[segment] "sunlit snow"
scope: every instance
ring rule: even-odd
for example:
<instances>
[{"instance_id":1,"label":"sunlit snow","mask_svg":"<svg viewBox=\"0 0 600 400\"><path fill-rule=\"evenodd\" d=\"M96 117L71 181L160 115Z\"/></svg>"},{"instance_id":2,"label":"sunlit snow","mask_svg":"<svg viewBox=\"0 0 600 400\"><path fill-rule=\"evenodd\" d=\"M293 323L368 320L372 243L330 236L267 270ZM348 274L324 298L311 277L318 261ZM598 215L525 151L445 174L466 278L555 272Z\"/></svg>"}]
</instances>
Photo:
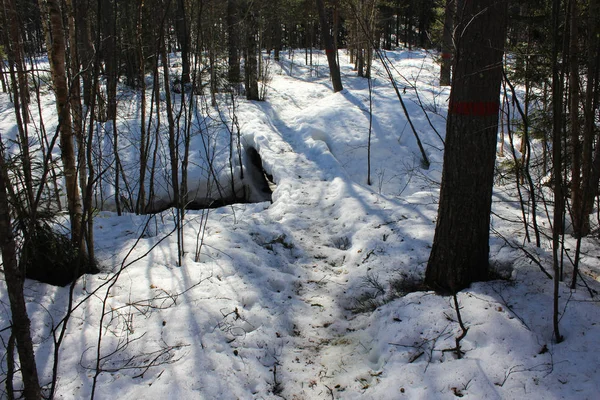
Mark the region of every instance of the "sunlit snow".
<instances>
[{"instance_id":1,"label":"sunlit snow","mask_svg":"<svg viewBox=\"0 0 600 400\"><path fill-rule=\"evenodd\" d=\"M100 355L95 397L99 399L449 399L458 396L473 399L595 399L600 391L600 311L597 298L600 249L595 239L584 240L582 265L594 297L583 287L573 292L561 284L562 327L565 341L556 345L552 338L552 283L523 253L491 234L491 263L505 270L512 280L478 283L458 294L463 321L469 329L461 344L464 355L461 360L451 351L460 332L452 300L427 291L400 293L402 285L422 279L434 234L444 145L427 121L424 111L443 137L449 88L439 88L434 54L423 51L389 51L409 111L432 164L428 171L422 168L418 147L391 85L377 62L373 70L371 184L367 186L367 142L369 127L369 92L366 78L357 78L344 52L340 53L345 91L332 93L325 55L319 52L312 67L305 65L303 53L296 51L292 69L289 52L280 63L272 62L266 102L237 101L237 113L243 146L259 152L264 170L274 181L272 201L232 205L205 211L189 211L185 218L185 254L183 266L178 267L174 215L170 209L151 217L100 211L95 218L95 242L103 273L79 279L74 290L74 310L61 348L56 399L89 399ZM45 385L52 378L53 328L63 319L70 291L27 280L25 290L41 380ZM494 199L494 212L510 219L492 218L493 228L518 244L523 242L523 228L512 190L498 187ZM191 178L199 188L206 185L198 136L193 142ZM8 95L2 92L0 122L3 136L15 131ZM2 281L0 325L2 339L6 344L10 319L7 293ZM137 94L128 92L119 112L130 112L129 125L138 127ZM137 172L135 151L121 157L132 180ZM549 241L537 253L546 269L551 270ZM228 185L227 163L219 161L219 180ZM112 191L108 181L104 186L107 208ZM45 117L50 128L53 110L48 105ZM196 263L196 247L203 236L201 255ZM169 188L159 187L166 203ZM424 109L419 106L414 87L418 89ZM7 358L2 357L2 379ZM209 214L204 233L202 221ZM220 112L230 115L225 104Z\"/></svg>"}]
</instances>

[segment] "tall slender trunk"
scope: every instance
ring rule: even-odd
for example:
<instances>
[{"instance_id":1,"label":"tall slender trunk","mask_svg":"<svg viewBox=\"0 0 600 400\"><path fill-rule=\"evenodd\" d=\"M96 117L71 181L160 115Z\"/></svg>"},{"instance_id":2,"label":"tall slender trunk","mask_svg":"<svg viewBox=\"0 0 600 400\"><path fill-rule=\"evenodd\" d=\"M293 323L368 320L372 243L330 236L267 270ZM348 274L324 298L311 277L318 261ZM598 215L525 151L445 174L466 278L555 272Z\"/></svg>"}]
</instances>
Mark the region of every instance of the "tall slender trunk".
<instances>
[{"instance_id":1,"label":"tall slender trunk","mask_svg":"<svg viewBox=\"0 0 600 400\"><path fill-rule=\"evenodd\" d=\"M66 47L63 24L63 18L60 5L58 0L39 0L41 9L46 11L48 15L48 30L51 34L51 42L47 45L55 94L59 125L61 154L65 179L67 202L71 223L71 239L75 245L81 246L82 219L83 211L77 176L77 166L75 155L74 139L69 98L69 90L66 71Z\"/></svg>"},{"instance_id":2,"label":"tall slender trunk","mask_svg":"<svg viewBox=\"0 0 600 400\"><path fill-rule=\"evenodd\" d=\"M190 59L189 54L190 40L190 32L186 17L185 0L177 0L176 18L177 16L176 26L177 38L181 47L182 69L181 81L182 85L186 83L190 82Z\"/></svg>"},{"instance_id":3,"label":"tall slender trunk","mask_svg":"<svg viewBox=\"0 0 600 400\"><path fill-rule=\"evenodd\" d=\"M85 142L83 135L83 108L81 103L80 72L79 52L76 35L77 31L74 0L66 0L69 31L69 40L72 45L69 48L69 66L70 96L69 94L71 112L73 124L73 132L77 145L78 149L77 153L78 157L77 164L80 188L84 188L86 184Z\"/></svg>"},{"instance_id":4,"label":"tall slender trunk","mask_svg":"<svg viewBox=\"0 0 600 400\"><path fill-rule=\"evenodd\" d=\"M27 79L27 75L25 71L25 63L23 55L23 50L22 33L19 24L20 19L16 7L15 0L5 0L4 10L6 19L8 26L9 45L7 49L8 50L9 62L12 61L17 73L19 92L18 100L15 93L15 98L13 101L17 100L20 108L21 117L24 123L29 123L29 115L28 108L30 95Z\"/></svg>"},{"instance_id":5,"label":"tall slender trunk","mask_svg":"<svg viewBox=\"0 0 600 400\"><path fill-rule=\"evenodd\" d=\"M83 81L83 104L88 107L91 103L92 81L94 55L95 51L91 35L91 22L92 18L89 18L89 7L91 7L91 3L85 0L71 0L75 18L76 40L71 44L77 44L77 49L79 60L81 67L80 73Z\"/></svg>"},{"instance_id":6,"label":"tall slender trunk","mask_svg":"<svg viewBox=\"0 0 600 400\"><path fill-rule=\"evenodd\" d=\"M256 38L258 27L256 15L253 9L254 4L250 4L247 10L247 16L246 25L247 29L246 34L246 51L245 70L246 98L249 100L260 100L258 85L258 62L257 55L258 51Z\"/></svg>"},{"instance_id":7,"label":"tall slender trunk","mask_svg":"<svg viewBox=\"0 0 600 400\"><path fill-rule=\"evenodd\" d=\"M7 49L9 65L9 70L15 116L17 121L18 141L21 153L20 156L25 188L25 196L20 200L23 200L24 209L30 212L33 202L33 181L28 129L29 115L29 91L27 83L27 75L25 71L23 52L23 47L18 19L18 14L14 0L8 0L4 5L3 12L4 20L8 26L8 38Z\"/></svg>"},{"instance_id":8,"label":"tall slender trunk","mask_svg":"<svg viewBox=\"0 0 600 400\"><path fill-rule=\"evenodd\" d=\"M170 78L168 61L164 38L161 41L161 63L163 67L164 90L165 96L165 106L167 114L168 128L168 142L171 171L171 182L173 194L173 201L176 211L177 239L178 251L178 266L182 266L183 244L183 238L182 213L183 207L181 203L179 179L179 131L175 129L175 122L173 114L173 107L171 99L170 84Z\"/></svg>"},{"instance_id":9,"label":"tall slender trunk","mask_svg":"<svg viewBox=\"0 0 600 400\"><path fill-rule=\"evenodd\" d=\"M101 44L103 61L105 66L107 99L107 120L116 121L116 117L117 101L116 96L118 77L118 65L119 59L117 49L116 14L117 0L103 0L102 9L102 14L103 18L102 25L102 40Z\"/></svg>"},{"instance_id":10,"label":"tall slender trunk","mask_svg":"<svg viewBox=\"0 0 600 400\"><path fill-rule=\"evenodd\" d=\"M455 0L446 0L443 32L441 57L440 80L440 86L446 86L450 85L451 81L452 47L453 48L452 38L453 34L454 26Z\"/></svg>"},{"instance_id":11,"label":"tall slender trunk","mask_svg":"<svg viewBox=\"0 0 600 400\"><path fill-rule=\"evenodd\" d=\"M553 261L554 283L553 310L553 325L555 341L560 343L562 340L559 329L559 307L558 298L560 274L559 262L560 236L563 232L564 202L562 175L562 96L563 92L562 87L562 82L559 76L558 50L560 45L560 34L559 30L560 26L560 0L553 0L553 8L552 12L553 24L553 39L552 58L553 62L552 73L553 120L553 124L552 129L553 133L552 140L553 165L554 207L553 230Z\"/></svg>"},{"instance_id":12,"label":"tall slender trunk","mask_svg":"<svg viewBox=\"0 0 600 400\"><path fill-rule=\"evenodd\" d=\"M583 213L583 198L581 178L581 147L580 134L579 111L579 71L578 48L578 7L577 0L570 0L570 29L569 60L569 108L571 143L571 193L573 230L576 236L581 236L586 234L583 229L582 223Z\"/></svg>"},{"instance_id":13,"label":"tall slender trunk","mask_svg":"<svg viewBox=\"0 0 600 400\"><path fill-rule=\"evenodd\" d=\"M139 188L136 207L136 213L141 214L145 213L146 197L146 190L145 179L148 162L148 148L149 136L146 131L146 93L145 70L145 62L143 45L142 32L143 13L144 1L141 0L138 9L138 17L136 26L137 46L137 52L139 63L139 76L141 91L141 103L140 107L141 111L140 124L140 143Z\"/></svg>"},{"instance_id":14,"label":"tall slender trunk","mask_svg":"<svg viewBox=\"0 0 600 400\"><path fill-rule=\"evenodd\" d=\"M21 373L24 387L23 395L26 400L37 400L42 399L30 329L30 320L28 316L23 291L24 277L23 272L18 266L15 240L12 227L6 186L12 184L7 180L6 167L4 160L4 153L0 151L0 246L8 295L11 309L12 333L17 340L17 349L21 366Z\"/></svg>"},{"instance_id":15,"label":"tall slender trunk","mask_svg":"<svg viewBox=\"0 0 600 400\"><path fill-rule=\"evenodd\" d=\"M593 152L593 148L595 129L595 110L597 106L596 102L600 56L598 56L599 44L600 27L598 23L598 14L600 11L600 4L598 0L590 0L588 11L588 32L587 67L586 90L584 113L583 145L582 152L583 157L582 162L582 175L584 198L584 211L583 228L589 232L590 225L589 216L593 209L595 196L597 195L597 190L592 189L599 186L594 183ZM597 148L600 148L600 144L596 144Z\"/></svg>"},{"instance_id":16,"label":"tall slender trunk","mask_svg":"<svg viewBox=\"0 0 600 400\"><path fill-rule=\"evenodd\" d=\"M228 46L228 61L229 67L228 76L230 85L237 88L240 82L240 65L238 44L239 38L239 21L237 11L239 6L237 0L227 0L227 30L228 38L227 42Z\"/></svg>"}]
</instances>

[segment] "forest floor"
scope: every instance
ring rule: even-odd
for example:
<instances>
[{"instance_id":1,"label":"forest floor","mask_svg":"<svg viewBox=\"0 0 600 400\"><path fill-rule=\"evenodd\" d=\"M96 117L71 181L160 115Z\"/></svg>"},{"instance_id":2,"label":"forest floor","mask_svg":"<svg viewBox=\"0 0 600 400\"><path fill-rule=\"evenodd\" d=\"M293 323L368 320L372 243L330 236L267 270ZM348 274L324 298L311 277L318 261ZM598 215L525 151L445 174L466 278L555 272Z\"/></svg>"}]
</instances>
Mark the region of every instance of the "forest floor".
<instances>
[{"instance_id":1,"label":"forest floor","mask_svg":"<svg viewBox=\"0 0 600 400\"><path fill-rule=\"evenodd\" d=\"M569 291L567 278L560 288L562 344L552 340L552 283L519 245L551 273L550 239L543 235L541 248L523 242L525 234L514 190L506 179L495 190L491 257L494 268L507 279L475 284L457 294L461 316L468 331L460 343L460 359L456 353L456 339L462 332L452 298L439 296L420 287L434 233L443 155L443 138L449 88L439 88L434 56L424 51L400 51L387 53L397 75L411 116L432 164L424 170L419 149L395 94L380 65L375 64L372 96L366 79L357 77L342 54L344 92L332 93L323 54L316 53L313 66L306 65L301 51L270 65L271 77L265 102L240 102L237 110L244 146L256 149L275 184L271 202L231 205L206 212L188 211L184 233L186 253L181 267L177 266L177 246L171 209L151 217L101 211L95 220L96 250L104 272L80 279L72 292L78 308L72 314L60 355L57 399L89 398L94 384L96 398L259 399L447 399L457 397L476 399L595 399L600 391L600 311L599 296L600 246L595 236L583 241L581 264L585 285ZM63 316L70 290L29 281L25 285L42 382L50 380L53 355L52 329ZM1 291L0 328L9 324L6 290ZM369 124L371 128L371 186L367 176ZM540 226L545 234L549 225L541 208ZM574 242L567 237L568 254L574 254ZM195 256L202 237L201 256Z\"/></svg>"}]
</instances>

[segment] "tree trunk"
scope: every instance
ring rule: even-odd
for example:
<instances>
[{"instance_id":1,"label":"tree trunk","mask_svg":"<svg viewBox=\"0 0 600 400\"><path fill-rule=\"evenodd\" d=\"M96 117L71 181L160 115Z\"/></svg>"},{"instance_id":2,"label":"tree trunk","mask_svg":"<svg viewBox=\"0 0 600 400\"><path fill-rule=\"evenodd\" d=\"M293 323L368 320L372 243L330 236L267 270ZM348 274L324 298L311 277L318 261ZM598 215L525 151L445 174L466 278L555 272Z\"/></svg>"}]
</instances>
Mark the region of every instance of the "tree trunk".
<instances>
[{"instance_id":1,"label":"tree trunk","mask_svg":"<svg viewBox=\"0 0 600 400\"><path fill-rule=\"evenodd\" d=\"M4 3L3 22L8 25L7 40L7 44L6 49L8 54L9 70L12 93L12 97L17 125L18 137L18 142L20 149L26 196L22 200L23 208L30 213L33 202L33 180L28 132L29 112L28 108L29 98L29 92L27 84L27 77L24 67L23 46L21 39L21 33L18 24L18 15L14 1L10 0Z\"/></svg>"},{"instance_id":2,"label":"tree trunk","mask_svg":"<svg viewBox=\"0 0 600 400\"><path fill-rule=\"evenodd\" d=\"M80 75L81 68L80 67L78 46L72 44L69 48L69 52L70 94L70 106L73 124L73 133L77 142L78 150L78 160L77 164L80 186L83 189L86 185L86 171L85 154L83 132L83 108L81 102ZM77 43L76 34L77 31L75 10L73 0L66 0L69 31L69 41L73 44Z\"/></svg>"},{"instance_id":3,"label":"tree trunk","mask_svg":"<svg viewBox=\"0 0 600 400\"><path fill-rule=\"evenodd\" d=\"M418 21L419 21L418 31L419 29L419 46L422 48L428 48L428 35L427 35L429 27L429 21L430 17L429 14L431 9L431 5L430 5L428 0L422 0L419 6L420 10Z\"/></svg>"},{"instance_id":4,"label":"tree trunk","mask_svg":"<svg viewBox=\"0 0 600 400\"><path fill-rule=\"evenodd\" d=\"M553 171L554 201L554 211L552 231L553 235L552 245L553 255L553 270L554 274L553 285L553 326L555 341L558 343L562 341L559 328L559 293L560 267L562 255L560 249L560 237L563 232L564 226L564 206L565 202L563 192L562 169L562 119L563 83L560 77L559 57L558 56L561 37L559 32L560 26L560 0L553 0L552 12L553 26L552 67L552 100L553 114L552 137Z\"/></svg>"},{"instance_id":5,"label":"tree trunk","mask_svg":"<svg viewBox=\"0 0 600 400\"><path fill-rule=\"evenodd\" d=\"M458 9L461 16L457 31L462 33L456 37L457 47L454 78L450 98L439 210L434 241L426 272L425 284L442 293L454 293L468 286L473 282L487 278L489 250L489 230L494 168L498 127L499 95L502 76L502 61L506 27L507 1L489 0L472 1L458 0Z\"/></svg>"},{"instance_id":6,"label":"tree trunk","mask_svg":"<svg viewBox=\"0 0 600 400\"><path fill-rule=\"evenodd\" d=\"M24 276L23 271L19 268L16 255L16 246L11 221L7 191L8 180L6 174L7 168L4 163L4 154L3 150L0 154L0 245L5 277L11 310L12 328L12 333L17 339L17 345L24 388L23 395L26 400L37 400L42 399L30 330L30 320L28 316L23 292Z\"/></svg>"},{"instance_id":7,"label":"tree trunk","mask_svg":"<svg viewBox=\"0 0 600 400\"><path fill-rule=\"evenodd\" d=\"M282 47L282 30L280 16L281 18L281 13L276 11L273 16L272 25L273 45L274 57L274 61L280 61L280 54ZM309 33L308 28L305 32L305 36L306 42L310 41L309 40ZM279 11L280 7L280 3L279 0L276 4Z\"/></svg>"},{"instance_id":8,"label":"tree trunk","mask_svg":"<svg viewBox=\"0 0 600 400\"><path fill-rule=\"evenodd\" d=\"M571 168L571 197L572 205L571 209L574 235L578 237L585 236L587 233L582 224L584 215L583 204L583 189L581 179L581 164L582 160L580 134L579 111L579 72L578 49L578 9L577 0L570 0L570 19L569 70L569 113L571 125L571 157L572 161Z\"/></svg>"},{"instance_id":9,"label":"tree trunk","mask_svg":"<svg viewBox=\"0 0 600 400\"><path fill-rule=\"evenodd\" d=\"M247 10L247 16L246 25L247 29L246 34L246 54L245 69L246 98L249 100L260 100L258 85L258 67L256 34L258 27L255 11L251 8L255 5L251 4Z\"/></svg>"},{"instance_id":10,"label":"tree trunk","mask_svg":"<svg viewBox=\"0 0 600 400\"><path fill-rule=\"evenodd\" d=\"M93 70L92 63L94 59L94 47L91 36L91 22L92 18L88 18L89 12L88 8L89 4L83 0L73 0L73 9L75 14L76 40L78 50L79 62L82 67L80 72L83 80L83 103L87 106L91 105L92 82L92 76Z\"/></svg>"},{"instance_id":11,"label":"tree trunk","mask_svg":"<svg viewBox=\"0 0 600 400\"><path fill-rule=\"evenodd\" d=\"M118 63L119 59L117 51L116 16L116 0L103 0L103 4L102 9L103 13L102 34L102 55L104 62L107 80L106 84L107 96L107 120L116 121L117 95L116 96L118 77Z\"/></svg>"},{"instance_id":12,"label":"tree trunk","mask_svg":"<svg viewBox=\"0 0 600 400\"><path fill-rule=\"evenodd\" d=\"M185 0L177 0L177 17L176 26L177 38L181 47L182 69L181 81L182 85L186 83L190 82L190 70L189 43L190 33L187 21L185 9Z\"/></svg>"},{"instance_id":13,"label":"tree trunk","mask_svg":"<svg viewBox=\"0 0 600 400\"><path fill-rule=\"evenodd\" d=\"M440 86L447 86L451 84L451 75L452 53L453 44L452 39L454 27L454 12L455 0L446 0L444 21L442 45L440 76Z\"/></svg>"},{"instance_id":14,"label":"tree trunk","mask_svg":"<svg viewBox=\"0 0 600 400\"><path fill-rule=\"evenodd\" d=\"M148 143L150 142L149 133L146 128L146 93L145 70L145 61L142 34L143 12L144 5L142 0L138 8L138 12L136 28L137 44L137 53L139 65L139 75L141 94L141 100L140 107L141 111L140 124L140 145L139 186L136 208L136 214L145 214L146 198L146 184L145 184L148 161Z\"/></svg>"},{"instance_id":15,"label":"tree trunk","mask_svg":"<svg viewBox=\"0 0 600 400\"><path fill-rule=\"evenodd\" d=\"M330 70L330 74L334 92L338 92L343 90L339 66L337 62L337 50L334 46L330 32L330 28L325 11L323 0L316 0L321 26L321 31Z\"/></svg>"},{"instance_id":16,"label":"tree trunk","mask_svg":"<svg viewBox=\"0 0 600 400\"><path fill-rule=\"evenodd\" d=\"M584 226L589 226L589 214L593 211L594 201L598 191L592 189L599 186L594 181L594 170L592 160L593 147L595 127L595 113L598 77L598 73L600 58L598 57L599 35L598 12L600 12L600 5L598 0L590 0L588 11L588 51L587 68L586 91L584 114L585 118L584 123L583 158L583 162L582 166L583 170L584 198ZM600 149L600 144L596 144L597 148Z\"/></svg>"},{"instance_id":17,"label":"tree trunk","mask_svg":"<svg viewBox=\"0 0 600 400\"><path fill-rule=\"evenodd\" d=\"M8 32L9 42L7 48L9 60L16 69L18 79L19 97L15 92L15 106L20 105L21 116L24 123L29 123L29 114L28 110L29 100L29 89L27 81L27 75L25 71L25 61L23 55L22 33L19 26L19 19L15 2L14 0L5 0L5 14L8 24Z\"/></svg>"},{"instance_id":18,"label":"tree trunk","mask_svg":"<svg viewBox=\"0 0 600 400\"><path fill-rule=\"evenodd\" d=\"M240 82L240 64L238 44L239 39L238 35L239 23L237 12L238 7L237 0L228 0L227 5L227 24L228 42L227 40L228 48L228 61L229 67L228 76L230 85L237 88Z\"/></svg>"},{"instance_id":19,"label":"tree trunk","mask_svg":"<svg viewBox=\"0 0 600 400\"><path fill-rule=\"evenodd\" d=\"M4 93L8 92L8 88L5 77L4 76L4 59L2 53L0 53L0 81L2 89L3 94Z\"/></svg>"},{"instance_id":20,"label":"tree trunk","mask_svg":"<svg viewBox=\"0 0 600 400\"><path fill-rule=\"evenodd\" d=\"M57 111L59 119L61 157L63 165L68 206L71 225L71 239L76 246L81 246L82 218L83 211L77 178L77 168L75 154L73 132L69 99L69 91L66 72L66 49L62 14L58 0L47 0L40 5L41 9L46 8L49 18L49 24L48 29L51 33L52 42L47 44L55 94ZM41 4L45 0L40 0Z\"/></svg>"}]
</instances>

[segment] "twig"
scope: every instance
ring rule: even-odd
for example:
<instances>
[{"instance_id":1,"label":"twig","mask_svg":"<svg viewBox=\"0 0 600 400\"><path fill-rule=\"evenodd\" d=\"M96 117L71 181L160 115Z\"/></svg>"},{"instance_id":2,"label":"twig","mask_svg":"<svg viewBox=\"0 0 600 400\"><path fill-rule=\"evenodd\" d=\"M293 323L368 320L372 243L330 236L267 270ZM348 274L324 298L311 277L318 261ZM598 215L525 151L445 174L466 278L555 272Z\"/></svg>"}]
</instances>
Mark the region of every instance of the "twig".
<instances>
[{"instance_id":1,"label":"twig","mask_svg":"<svg viewBox=\"0 0 600 400\"><path fill-rule=\"evenodd\" d=\"M501 293L492 286L494 285L490 285L490 286L495 293L499 296L502 301L502 305L512 313L527 329L531 331L531 329L523 319L523 318L518 315L514 310L507 302Z\"/></svg>"},{"instance_id":2,"label":"twig","mask_svg":"<svg viewBox=\"0 0 600 400\"><path fill-rule=\"evenodd\" d=\"M454 351L458 359L461 359L465 352L461 350L460 342L465 337L467 333L469 328L465 327L464 322L463 324L462 317L460 311L460 307L458 303L457 295L456 292L453 296L454 305L456 312L459 325L462 330L461 334L455 338L455 346L456 347L442 350L442 352Z\"/></svg>"},{"instance_id":3,"label":"twig","mask_svg":"<svg viewBox=\"0 0 600 400\"><path fill-rule=\"evenodd\" d=\"M329 391L332 400L334 399L334 397L333 388L332 390L329 386L325 385L324 385Z\"/></svg>"},{"instance_id":4,"label":"twig","mask_svg":"<svg viewBox=\"0 0 600 400\"><path fill-rule=\"evenodd\" d=\"M506 244L507 245L513 249L518 249L524 252L527 257L528 258L536 264L540 269L549 279L553 279L552 275L546 271L546 270L538 260L528 251L522 246L516 246L509 242L509 240L505 238L505 237L492 227L491 230L494 234L501 238Z\"/></svg>"}]
</instances>

